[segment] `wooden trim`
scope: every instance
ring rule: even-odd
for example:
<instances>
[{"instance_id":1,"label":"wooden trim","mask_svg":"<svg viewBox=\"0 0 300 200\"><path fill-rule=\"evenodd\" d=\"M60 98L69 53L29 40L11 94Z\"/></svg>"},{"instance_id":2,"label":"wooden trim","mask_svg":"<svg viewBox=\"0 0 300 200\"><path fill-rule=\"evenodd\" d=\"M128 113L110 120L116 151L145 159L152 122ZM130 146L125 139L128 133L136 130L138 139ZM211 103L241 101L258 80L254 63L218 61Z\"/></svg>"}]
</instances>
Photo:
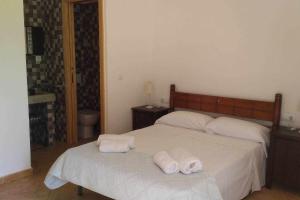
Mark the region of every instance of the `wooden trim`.
<instances>
[{"instance_id":1,"label":"wooden trim","mask_svg":"<svg viewBox=\"0 0 300 200\"><path fill-rule=\"evenodd\" d=\"M175 91L176 87L175 89L175 84L172 84L170 88L170 101L169 99L170 103L170 110L171 112L174 111L175 107L174 109L174 97Z\"/></svg>"},{"instance_id":2,"label":"wooden trim","mask_svg":"<svg viewBox=\"0 0 300 200\"><path fill-rule=\"evenodd\" d=\"M175 89L175 85L171 85L170 92L170 109L173 110L176 108L181 108L220 114L231 115L239 117L254 119L273 122L273 128L276 128L280 126L282 95L277 93L274 102L261 101L244 99L233 98L218 96L212 96L200 94L194 94L190 93L178 92Z\"/></svg>"},{"instance_id":3,"label":"wooden trim","mask_svg":"<svg viewBox=\"0 0 300 200\"><path fill-rule=\"evenodd\" d=\"M281 115L282 99L282 94L276 94L275 96L274 111L273 126L273 128L278 129L280 126Z\"/></svg>"},{"instance_id":4,"label":"wooden trim","mask_svg":"<svg viewBox=\"0 0 300 200\"><path fill-rule=\"evenodd\" d=\"M33 172L33 169L31 168L26 170L25 170L15 173L2 177L0 177L0 185L3 184L9 183L26 177L32 176Z\"/></svg>"},{"instance_id":5,"label":"wooden trim","mask_svg":"<svg viewBox=\"0 0 300 200\"><path fill-rule=\"evenodd\" d=\"M99 0L98 5L98 9L99 9L98 13L99 19L99 47L100 69L100 93L99 91L100 97L100 117L101 133L99 134L104 134L106 129L106 115L105 117L106 111L106 65L105 60L106 54L105 47L105 17L104 19L105 13L105 9L104 0Z\"/></svg>"},{"instance_id":6,"label":"wooden trim","mask_svg":"<svg viewBox=\"0 0 300 200\"><path fill-rule=\"evenodd\" d=\"M99 21L99 49L100 87L100 107L100 115L101 133L104 133L106 128L106 109L105 105L106 93L106 88L105 55L105 41L104 4L104 0L66 0L62 0L63 29L63 35L64 57L65 80L66 100L67 131L67 144L75 144L78 142L77 131L77 100L76 77L75 43L74 24L74 3L92 3L98 2L98 6L99 12L98 11Z\"/></svg>"},{"instance_id":7,"label":"wooden trim","mask_svg":"<svg viewBox=\"0 0 300 200\"><path fill-rule=\"evenodd\" d=\"M66 0L62 0L62 5L63 27L63 39L64 59L65 81L66 116L67 120L67 143L72 144L77 143L77 109L76 86L76 81L75 56L74 22L74 11L73 4Z\"/></svg>"},{"instance_id":8,"label":"wooden trim","mask_svg":"<svg viewBox=\"0 0 300 200\"><path fill-rule=\"evenodd\" d=\"M67 136L67 141L68 145L73 143L72 134L73 125L72 120L72 109L73 111L72 104L72 90L72 86L71 81L72 83L71 70L71 60L70 45L69 47L70 42L70 38L69 15L69 2L65 0L62 0L62 12L63 32L63 41L64 61L64 65L65 85L65 91L66 111L66 116Z\"/></svg>"}]
</instances>

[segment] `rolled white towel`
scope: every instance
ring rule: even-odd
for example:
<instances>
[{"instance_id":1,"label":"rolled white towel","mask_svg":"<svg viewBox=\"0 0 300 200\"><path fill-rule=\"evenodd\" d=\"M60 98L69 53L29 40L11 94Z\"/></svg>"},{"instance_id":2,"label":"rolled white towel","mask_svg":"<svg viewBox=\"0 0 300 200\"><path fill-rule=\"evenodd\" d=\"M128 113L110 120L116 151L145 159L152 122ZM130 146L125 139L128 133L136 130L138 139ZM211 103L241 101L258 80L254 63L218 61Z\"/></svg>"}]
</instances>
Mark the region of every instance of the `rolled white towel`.
<instances>
[{"instance_id":1,"label":"rolled white towel","mask_svg":"<svg viewBox=\"0 0 300 200\"><path fill-rule=\"evenodd\" d=\"M129 151L130 149L130 148L127 141L125 140L117 140L103 139L100 144L99 147L100 152L107 153L124 153Z\"/></svg>"},{"instance_id":2,"label":"rolled white towel","mask_svg":"<svg viewBox=\"0 0 300 200\"><path fill-rule=\"evenodd\" d=\"M154 163L160 167L164 172L164 173L168 174L172 174L180 172L179 171L179 167L178 162L177 162L171 157L170 156L166 151L162 151L157 153L153 156L153 159Z\"/></svg>"},{"instance_id":3,"label":"rolled white towel","mask_svg":"<svg viewBox=\"0 0 300 200\"><path fill-rule=\"evenodd\" d=\"M123 140L127 141L128 144L131 149L135 148L135 138L134 136L124 135L107 134L103 134L98 137L97 144L98 145L102 142L100 141L105 139L114 140Z\"/></svg>"},{"instance_id":4,"label":"rolled white towel","mask_svg":"<svg viewBox=\"0 0 300 200\"><path fill-rule=\"evenodd\" d=\"M200 159L193 155L189 152L181 148L176 148L169 151L169 155L179 163L179 167L180 171L184 174L189 174L201 171L203 168L202 161L201 163Z\"/></svg>"}]
</instances>

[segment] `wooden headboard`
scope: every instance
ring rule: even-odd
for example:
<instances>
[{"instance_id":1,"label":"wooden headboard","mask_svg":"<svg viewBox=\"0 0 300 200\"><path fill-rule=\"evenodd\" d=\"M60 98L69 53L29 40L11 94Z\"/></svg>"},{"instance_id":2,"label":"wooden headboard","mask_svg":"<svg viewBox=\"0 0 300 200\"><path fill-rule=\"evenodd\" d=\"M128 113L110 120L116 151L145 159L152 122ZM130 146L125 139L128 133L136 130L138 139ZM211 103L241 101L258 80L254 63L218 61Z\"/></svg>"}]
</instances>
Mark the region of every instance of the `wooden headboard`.
<instances>
[{"instance_id":1,"label":"wooden headboard","mask_svg":"<svg viewBox=\"0 0 300 200\"><path fill-rule=\"evenodd\" d=\"M177 92L173 83L170 88L170 108L172 112L177 108L188 109L206 112L222 114L231 115L239 117L247 118L266 121L271 121L273 124L273 128L277 128L280 126L282 95L276 93L274 102L261 101L242 99L225 97L217 96L212 96L200 94L187 93L181 92Z\"/></svg>"}]
</instances>

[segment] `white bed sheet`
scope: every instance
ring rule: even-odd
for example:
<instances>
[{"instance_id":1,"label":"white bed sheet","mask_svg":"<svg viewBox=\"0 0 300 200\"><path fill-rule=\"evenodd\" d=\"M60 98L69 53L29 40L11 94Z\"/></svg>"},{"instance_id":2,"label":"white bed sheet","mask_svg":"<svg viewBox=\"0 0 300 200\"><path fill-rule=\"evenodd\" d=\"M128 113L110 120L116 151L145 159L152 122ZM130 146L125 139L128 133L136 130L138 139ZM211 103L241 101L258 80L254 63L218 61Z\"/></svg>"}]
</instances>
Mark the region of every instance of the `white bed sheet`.
<instances>
[{"instance_id":1,"label":"white bed sheet","mask_svg":"<svg viewBox=\"0 0 300 200\"><path fill-rule=\"evenodd\" d=\"M196 174L190 176L176 175L171 178L176 184L165 187L160 183L145 192L148 193L149 199L177 199L170 196L163 198L162 194L167 194L166 190L174 194L179 191L190 192L177 195L178 199L220 199L218 194L219 190L224 200L239 200L248 195L250 191L259 191L265 182L265 156L263 147L260 143L204 133L187 129L158 124L156 125L128 133L136 137L136 149L129 153L124 155L116 154L101 154L96 147L95 142L69 150L62 155L51 168L46 178L45 183L49 188L56 188L68 182L83 186L94 191L110 197L115 197L119 199L126 199L126 195L135 191L135 187L142 190L143 180L138 184L135 173L134 185L132 185L127 175L132 173L131 168L135 171L141 170L139 175L143 174L148 170L147 176L140 176L138 178L149 179L160 173L156 181L169 181L170 177L163 174L152 162L151 158L153 154L161 150L167 150L176 147L182 147L188 150L200 158L204 166L204 173ZM114 168L110 169L105 169L105 172L100 172L91 167L93 162L101 157L106 162L110 162ZM105 174L110 173L111 179L119 181L108 186L102 183L107 183L112 180L100 180ZM202 192L203 187L207 188L206 194L201 194L195 193L193 198L193 191ZM124 177L123 184L119 184L123 181L111 177L111 176ZM67 165L72 166L72 169L62 170ZM103 163L97 167L101 168L106 163ZM139 160L136 160L136 155L140 155ZM187 190L186 186L190 187L192 190ZM213 186L216 185L217 189Z\"/></svg>"}]
</instances>

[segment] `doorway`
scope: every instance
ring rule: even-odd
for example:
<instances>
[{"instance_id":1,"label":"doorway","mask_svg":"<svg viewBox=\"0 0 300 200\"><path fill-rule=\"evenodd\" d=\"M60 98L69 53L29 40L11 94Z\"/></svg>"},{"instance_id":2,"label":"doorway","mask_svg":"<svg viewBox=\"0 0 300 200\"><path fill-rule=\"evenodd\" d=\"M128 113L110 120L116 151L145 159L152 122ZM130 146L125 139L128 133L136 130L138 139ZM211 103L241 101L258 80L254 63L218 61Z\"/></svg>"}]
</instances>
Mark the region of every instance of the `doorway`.
<instances>
[{"instance_id":1,"label":"doorway","mask_svg":"<svg viewBox=\"0 0 300 200\"><path fill-rule=\"evenodd\" d=\"M98 119L94 127L94 136L105 132L105 127L105 93L104 52L104 41L103 10L103 0L62 0L63 24L64 58L65 75L66 95L67 129L67 140L68 144L77 144L79 136L82 136L87 127L82 126L78 127L78 122L81 121L82 115L93 112L95 115L95 110L98 114Z\"/></svg>"}]
</instances>

